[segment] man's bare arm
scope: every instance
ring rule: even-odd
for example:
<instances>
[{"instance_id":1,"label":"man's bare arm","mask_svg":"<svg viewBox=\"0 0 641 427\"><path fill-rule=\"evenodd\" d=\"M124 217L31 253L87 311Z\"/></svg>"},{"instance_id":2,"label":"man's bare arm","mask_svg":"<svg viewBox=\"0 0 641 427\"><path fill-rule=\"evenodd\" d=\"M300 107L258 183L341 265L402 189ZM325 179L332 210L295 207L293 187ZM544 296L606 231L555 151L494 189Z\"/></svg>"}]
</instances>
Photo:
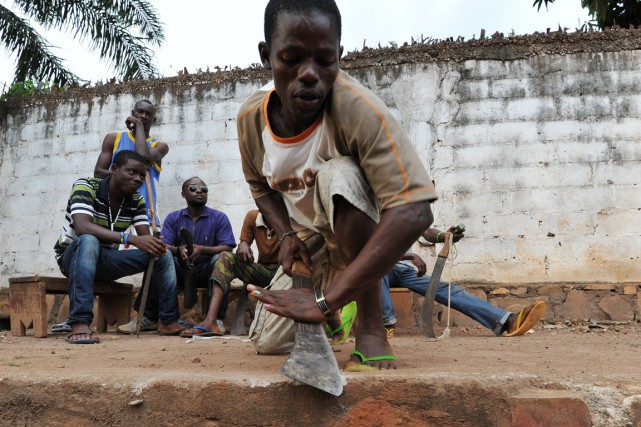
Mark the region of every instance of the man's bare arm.
<instances>
[{"instance_id":1,"label":"man's bare arm","mask_svg":"<svg viewBox=\"0 0 641 427\"><path fill-rule=\"evenodd\" d=\"M99 178L105 178L111 175L110 165L112 160L114 145L115 144L116 132L106 135L103 141L101 151L99 155L95 166L94 173L94 177Z\"/></svg>"},{"instance_id":2,"label":"man's bare arm","mask_svg":"<svg viewBox=\"0 0 641 427\"><path fill-rule=\"evenodd\" d=\"M132 134L134 135L134 141L135 151L140 154L151 163L157 163L160 165L164 156L169 152L169 146L165 143L159 142L152 148L149 147L147 141L147 136L145 132L144 126L141 120L133 116L129 116L126 121L126 125L128 129L132 130Z\"/></svg>"},{"instance_id":3,"label":"man's bare arm","mask_svg":"<svg viewBox=\"0 0 641 427\"><path fill-rule=\"evenodd\" d=\"M380 222L375 229L373 234L357 257L347 267L342 275L330 285L325 293L326 300L332 310L338 309L348 302L354 299L379 281L394 265L421 234L433 221L430 202L418 202L391 208L383 212Z\"/></svg>"},{"instance_id":4,"label":"man's bare arm","mask_svg":"<svg viewBox=\"0 0 641 427\"><path fill-rule=\"evenodd\" d=\"M291 275L291 270L294 259L301 259L306 266L311 269L312 265L308 250L304 243L293 233L287 209L280 195L276 191L265 195L255 200L256 204L268 223L275 231L281 243L278 260L286 274ZM288 235L283 238L286 233Z\"/></svg>"}]
</instances>

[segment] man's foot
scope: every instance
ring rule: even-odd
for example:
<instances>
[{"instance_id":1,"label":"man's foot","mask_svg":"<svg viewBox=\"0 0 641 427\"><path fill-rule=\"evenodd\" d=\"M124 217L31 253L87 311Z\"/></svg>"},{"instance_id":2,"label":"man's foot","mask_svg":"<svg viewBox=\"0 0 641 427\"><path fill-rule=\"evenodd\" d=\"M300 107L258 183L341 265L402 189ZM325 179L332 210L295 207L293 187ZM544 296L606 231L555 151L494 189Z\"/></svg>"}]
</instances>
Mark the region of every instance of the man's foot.
<instances>
[{"instance_id":1,"label":"man's foot","mask_svg":"<svg viewBox=\"0 0 641 427\"><path fill-rule=\"evenodd\" d=\"M181 337L192 338L190 337L197 336L207 337L214 336L221 336L225 333L219 329L218 322L212 323L201 322L200 324L195 326L188 329L183 330L180 334Z\"/></svg>"},{"instance_id":2,"label":"man's foot","mask_svg":"<svg viewBox=\"0 0 641 427\"><path fill-rule=\"evenodd\" d=\"M76 322L71 325L71 330L69 334L65 339L66 342L72 344L96 344L100 343L100 339L98 335L92 332L88 325L80 322Z\"/></svg>"},{"instance_id":3,"label":"man's foot","mask_svg":"<svg viewBox=\"0 0 641 427\"><path fill-rule=\"evenodd\" d=\"M136 334L137 318L133 318L130 322L119 326L116 329L118 333L127 334ZM140 331L154 331L158 330L158 323L150 320L144 316L141 321Z\"/></svg>"},{"instance_id":4,"label":"man's foot","mask_svg":"<svg viewBox=\"0 0 641 427\"><path fill-rule=\"evenodd\" d=\"M396 364L394 359L392 359L393 355L392 349L386 337L386 329L380 326L380 329L364 331L360 330L356 332L356 342L355 347L358 353L352 353L349 360L343 370L357 370L354 365L360 366L364 365L373 367L377 369L396 369Z\"/></svg>"},{"instance_id":5,"label":"man's foot","mask_svg":"<svg viewBox=\"0 0 641 427\"><path fill-rule=\"evenodd\" d=\"M396 325L394 324L390 325L386 325L385 328L387 332L387 338L388 340L393 339L396 337L396 328L395 330Z\"/></svg>"},{"instance_id":6,"label":"man's foot","mask_svg":"<svg viewBox=\"0 0 641 427\"><path fill-rule=\"evenodd\" d=\"M505 325L506 336L509 337L523 335L540 321L547 309L547 304L542 301L538 301L533 304L525 308L518 313L512 313L508 318Z\"/></svg>"},{"instance_id":7,"label":"man's foot","mask_svg":"<svg viewBox=\"0 0 641 427\"><path fill-rule=\"evenodd\" d=\"M159 335L178 336L187 328L183 325L177 321L167 325L161 323L158 327L158 331Z\"/></svg>"}]
</instances>

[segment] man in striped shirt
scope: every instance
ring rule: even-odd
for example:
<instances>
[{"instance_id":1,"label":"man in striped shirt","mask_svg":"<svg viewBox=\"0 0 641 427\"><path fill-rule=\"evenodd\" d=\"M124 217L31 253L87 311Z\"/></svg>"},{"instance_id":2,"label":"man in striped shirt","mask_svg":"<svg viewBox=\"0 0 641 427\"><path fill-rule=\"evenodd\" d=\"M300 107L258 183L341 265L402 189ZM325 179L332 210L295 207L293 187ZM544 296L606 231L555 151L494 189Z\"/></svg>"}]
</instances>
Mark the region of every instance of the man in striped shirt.
<instances>
[{"instance_id":1,"label":"man in striped shirt","mask_svg":"<svg viewBox=\"0 0 641 427\"><path fill-rule=\"evenodd\" d=\"M124 150L115 155L112 175L104 179L82 178L75 182L67 204L65 219L62 232L54 248L58 264L62 273L69 278L69 322L71 330L66 342L77 344L88 344L99 343L100 339L89 327L93 320L93 280L109 281L145 271L150 256L156 257L152 279L158 291L160 306L159 316L162 324L159 328L160 334L173 335L180 333L184 328L178 321L179 315L176 292L176 275L171 255L165 257L167 250L163 241L150 235L144 200L137 190L143 182L147 172L145 158L133 151ZM126 251L117 251L120 243L127 247L130 243L139 249ZM125 232L132 224L138 235Z\"/></svg>"}]
</instances>

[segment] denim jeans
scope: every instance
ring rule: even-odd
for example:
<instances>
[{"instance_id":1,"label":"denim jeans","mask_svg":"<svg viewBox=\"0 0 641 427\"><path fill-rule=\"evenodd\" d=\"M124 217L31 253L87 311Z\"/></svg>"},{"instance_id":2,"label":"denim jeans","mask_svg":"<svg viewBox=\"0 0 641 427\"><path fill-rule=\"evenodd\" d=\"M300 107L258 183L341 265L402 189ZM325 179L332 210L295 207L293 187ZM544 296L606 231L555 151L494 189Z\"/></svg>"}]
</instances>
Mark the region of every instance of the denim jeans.
<instances>
[{"instance_id":1,"label":"denim jeans","mask_svg":"<svg viewBox=\"0 0 641 427\"><path fill-rule=\"evenodd\" d=\"M62 274L69 278L69 323L78 322L89 324L93 321L93 303L94 299L93 284L95 280L106 281L112 281L127 276L145 271L147 267L149 259L148 255L139 249L131 250L119 250L102 247L100 242L94 235L84 234L75 239L67 248L59 263ZM179 315L176 290L176 278L173 261L171 254L167 251L166 255L160 257L155 261L151 283L157 292L160 309L159 314L160 321L166 325L173 323L179 319Z\"/></svg>"},{"instance_id":2,"label":"denim jeans","mask_svg":"<svg viewBox=\"0 0 641 427\"><path fill-rule=\"evenodd\" d=\"M453 283L451 291L451 307L481 324L492 331L498 336L502 334L504 325L511 313L497 307L467 292L457 284ZM394 267L381 281L383 320L386 327L396 323L394 308L389 289L391 287L403 287L425 296L430 280L429 274L418 278L417 272L412 266L403 262L398 262ZM448 284L440 281L435 298L436 303L447 305L448 301Z\"/></svg>"}]
</instances>

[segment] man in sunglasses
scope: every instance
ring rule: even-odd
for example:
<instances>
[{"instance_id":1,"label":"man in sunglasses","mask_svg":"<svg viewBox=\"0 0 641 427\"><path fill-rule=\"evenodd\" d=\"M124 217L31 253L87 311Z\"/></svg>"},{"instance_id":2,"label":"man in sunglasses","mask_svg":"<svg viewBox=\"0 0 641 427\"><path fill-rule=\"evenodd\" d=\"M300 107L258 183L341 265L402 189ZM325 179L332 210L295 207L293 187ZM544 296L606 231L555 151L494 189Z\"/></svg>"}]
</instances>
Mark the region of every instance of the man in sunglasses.
<instances>
[{"instance_id":1,"label":"man in sunglasses","mask_svg":"<svg viewBox=\"0 0 641 427\"><path fill-rule=\"evenodd\" d=\"M170 213L166 217L163 228L163 239L174 258L179 288L184 288L184 274L188 259L193 263L193 274L197 287L207 288L210 282L215 263L220 253L225 251L231 252L236 245L230 221L225 213L206 206L208 199L208 187L199 177L192 177L183 182L181 195L187 201L187 207ZM181 241L180 230L183 226L191 233L193 240L193 252L188 255L186 243ZM219 312L218 320L224 319L226 301L222 301L222 308ZM217 324L222 327L222 321Z\"/></svg>"}]
</instances>

